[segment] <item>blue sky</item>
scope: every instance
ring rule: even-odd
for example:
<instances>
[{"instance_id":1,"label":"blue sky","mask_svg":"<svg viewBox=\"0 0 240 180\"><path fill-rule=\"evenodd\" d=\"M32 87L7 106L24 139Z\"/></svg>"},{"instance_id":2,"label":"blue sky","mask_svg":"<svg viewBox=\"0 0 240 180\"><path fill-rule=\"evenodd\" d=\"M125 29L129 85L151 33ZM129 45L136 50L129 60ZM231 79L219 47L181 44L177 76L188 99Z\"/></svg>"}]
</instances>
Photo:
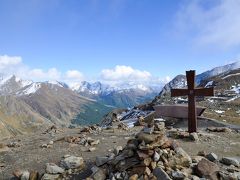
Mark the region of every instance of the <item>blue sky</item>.
<instances>
[{"instance_id":1,"label":"blue sky","mask_svg":"<svg viewBox=\"0 0 240 180\"><path fill-rule=\"evenodd\" d=\"M109 81L124 79L159 79L164 80L190 69L196 69L199 73L214 67L240 59L240 0L173 0L169 1L153 0L64 0L0 0L0 6L0 70L4 72L14 72L21 76L38 80L53 79L63 79L67 81L78 81L83 79L92 80L99 79Z\"/></svg>"}]
</instances>

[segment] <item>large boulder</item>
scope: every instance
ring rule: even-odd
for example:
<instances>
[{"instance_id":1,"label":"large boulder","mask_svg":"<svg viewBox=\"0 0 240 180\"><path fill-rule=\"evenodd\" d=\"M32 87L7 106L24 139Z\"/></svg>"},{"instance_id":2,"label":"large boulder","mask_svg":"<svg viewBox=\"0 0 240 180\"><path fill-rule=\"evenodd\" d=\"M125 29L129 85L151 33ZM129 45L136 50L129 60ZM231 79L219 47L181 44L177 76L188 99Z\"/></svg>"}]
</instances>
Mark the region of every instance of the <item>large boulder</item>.
<instances>
[{"instance_id":1,"label":"large boulder","mask_svg":"<svg viewBox=\"0 0 240 180\"><path fill-rule=\"evenodd\" d=\"M169 161L169 166L173 168L178 167L176 166L189 167L192 161L191 157L180 147L177 147L175 150L176 155L172 157Z\"/></svg>"},{"instance_id":2,"label":"large boulder","mask_svg":"<svg viewBox=\"0 0 240 180\"><path fill-rule=\"evenodd\" d=\"M213 180L218 180L218 179L217 175L219 170L220 170L218 166L214 163L210 161L205 158L204 158L197 164L196 169L196 174L201 177Z\"/></svg>"},{"instance_id":3,"label":"large boulder","mask_svg":"<svg viewBox=\"0 0 240 180\"><path fill-rule=\"evenodd\" d=\"M70 169L83 168L84 166L84 162L82 157L70 156L68 155L63 158L65 159L62 159L60 163L61 167L64 167L66 169Z\"/></svg>"},{"instance_id":4,"label":"large boulder","mask_svg":"<svg viewBox=\"0 0 240 180\"><path fill-rule=\"evenodd\" d=\"M53 163L47 163L46 166L46 172L49 174L62 174L64 171L64 169L60 167Z\"/></svg>"}]
</instances>

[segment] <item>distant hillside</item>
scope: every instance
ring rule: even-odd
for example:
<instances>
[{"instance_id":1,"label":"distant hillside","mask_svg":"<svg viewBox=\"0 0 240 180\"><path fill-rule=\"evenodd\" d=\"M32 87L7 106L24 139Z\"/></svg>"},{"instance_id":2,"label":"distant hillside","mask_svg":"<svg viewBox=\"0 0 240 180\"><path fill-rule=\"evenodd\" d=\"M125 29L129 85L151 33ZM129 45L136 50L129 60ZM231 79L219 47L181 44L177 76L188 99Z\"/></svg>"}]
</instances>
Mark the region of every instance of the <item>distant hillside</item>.
<instances>
[{"instance_id":1,"label":"distant hillside","mask_svg":"<svg viewBox=\"0 0 240 180\"><path fill-rule=\"evenodd\" d=\"M40 115L36 112L28 105L23 101L14 96L0 96L0 132L1 138L19 134L30 133L28 132L33 132L38 129L45 127L43 126L47 126L52 123L46 118Z\"/></svg>"},{"instance_id":2,"label":"distant hillside","mask_svg":"<svg viewBox=\"0 0 240 180\"><path fill-rule=\"evenodd\" d=\"M38 129L54 124L66 127L70 125L74 122L80 124L81 124L81 121L86 122L93 114L95 118L90 121L96 123L112 108L108 107L91 99L82 96L78 94L70 89L65 87L63 84L54 82L46 82L30 83L23 87L20 86L15 77L11 77L10 79L1 84L0 89L5 91L7 87L14 90L5 92L5 95L0 95L0 130L0 134L3 137L18 134L33 132ZM72 121L77 117L83 117L78 121ZM96 114L96 108L98 111L98 117Z\"/></svg>"},{"instance_id":3,"label":"distant hillside","mask_svg":"<svg viewBox=\"0 0 240 180\"><path fill-rule=\"evenodd\" d=\"M113 86L107 85L100 82L89 83L89 82L84 81L80 83L75 85L72 89L73 90L82 96L90 98L102 103L103 104L117 108L129 108L134 106L138 104L145 103L152 100L159 92L162 87L161 83L156 87L147 86L142 84L129 84L131 83L120 84Z\"/></svg>"},{"instance_id":4,"label":"distant hillside","mask_svg":"<svg viewBox=\"0 0 240 180\"><path fill-rule=\"evenodd\" d=\"M216 67L212 69L202 73L198 75L197 75L196 79L196 83L199 84L201 83L201 80L203 80L216 76L226 73L228 73L229 72L240 68L240 61L238 61L236 62L222 66Z\"/></svg>"}]
</instances>

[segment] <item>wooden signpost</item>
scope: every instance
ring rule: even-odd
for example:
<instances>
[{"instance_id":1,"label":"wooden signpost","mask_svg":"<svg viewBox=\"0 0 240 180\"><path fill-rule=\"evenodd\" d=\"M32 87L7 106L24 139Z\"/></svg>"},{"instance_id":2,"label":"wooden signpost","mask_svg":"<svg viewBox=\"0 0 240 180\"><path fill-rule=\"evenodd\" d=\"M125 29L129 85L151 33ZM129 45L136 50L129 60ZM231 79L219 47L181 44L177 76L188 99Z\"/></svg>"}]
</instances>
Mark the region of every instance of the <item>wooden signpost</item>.
<instances>
[{"instance_id":1,"label":"wooden signpost","mask_svg":"<svg viewBox=\"0 0 240 180\"><path fill-rule=\"evenodd\" d=\"M188 88L186 89L172 89L171 91L171 95L172 97L183 96L188 96L188 129L189 133L196 132L197 130L197 124L196 105L196 101L195 97L198 96L214 96L214 90L211 86L211 88L195 88L195 71L191 70L192 71L186 71L187 83Z\"/></svg>"}]
</instances>

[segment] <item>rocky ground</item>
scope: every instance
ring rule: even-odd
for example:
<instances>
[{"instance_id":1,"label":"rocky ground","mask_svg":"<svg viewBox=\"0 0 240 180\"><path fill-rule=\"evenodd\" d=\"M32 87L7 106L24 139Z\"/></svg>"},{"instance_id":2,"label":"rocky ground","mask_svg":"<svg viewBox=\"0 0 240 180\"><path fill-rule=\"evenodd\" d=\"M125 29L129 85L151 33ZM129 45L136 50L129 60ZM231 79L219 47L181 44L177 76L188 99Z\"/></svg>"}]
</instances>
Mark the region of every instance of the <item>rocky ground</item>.
<instances>
[{"instance_id":1,"label":"rocky ground","mask_svg":"<svg viewBox=\"0 0 240 180\"><path fill-rule=\"evenodd\" d=\"M24 135L12 138L2 140L0 146L0 179L16 179L21 176L22 179L35 179L39 172L39 177L43 175L42 179L52 179L60 177L65 177L65 179L85 179L90 176L94 179L102 179L106 178L115 179L158 179L164 176L165 179L183 179L187 177L190 179L198 179L197 176L211 178L221 177L224 179L231 177L236 179L239 178L240 142L240 132L226 128L201 128L197 134L189 134L183 130L174 128L166 129L161 126L157 125L158 129L156 127L149 128L142 126L136 126L130 129L121 124L115 124L114 128L102 129L96 126L83 128L67 129L61 129L53 127L44 132L37 132L32 135ZM183 148L186 151L183 162L180 157ZM208 172L204 167L211 167L212 171ZM138 134L144 127L144 131ZM198 168L197 173L194 169Z\"/></svg>"}]
</instances>

